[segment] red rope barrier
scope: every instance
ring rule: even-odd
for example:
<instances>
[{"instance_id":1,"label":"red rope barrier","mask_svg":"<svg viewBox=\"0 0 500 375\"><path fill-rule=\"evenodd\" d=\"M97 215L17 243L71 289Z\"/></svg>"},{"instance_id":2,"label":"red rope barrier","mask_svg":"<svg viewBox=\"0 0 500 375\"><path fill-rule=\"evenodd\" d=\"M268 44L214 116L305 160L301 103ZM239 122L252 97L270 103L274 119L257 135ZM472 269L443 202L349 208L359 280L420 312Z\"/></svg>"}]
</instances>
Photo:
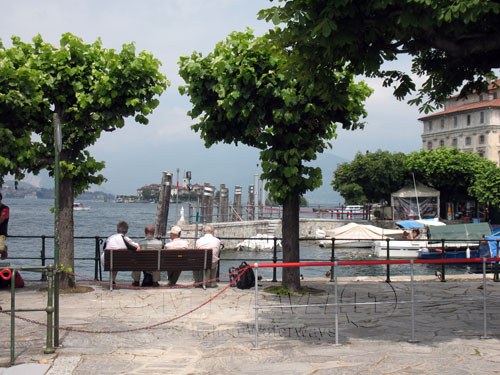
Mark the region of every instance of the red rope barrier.
<instances>
[{"instance_id":1,"label":"red rope barrier","mask_svg":"<svg viewBox=\"0 0 500 375\"><path fill-rule=\"evenodd\" d=\"M327 267L336 266L345 266L368 265L406 264L410 264L413 260L413 264L431 264L454 263L482 263L484 258L472 258L470 259L404 259L390 260L348 261L326 262L328 261L320 262L302 262L280 263L258 263L258 268L270 268L293 267L306 267L329 266ZM486 262L500 262L500 258L486 258ZM251 263L250 267L255 269L255 263Z\"/></svg>"}]
</instances>

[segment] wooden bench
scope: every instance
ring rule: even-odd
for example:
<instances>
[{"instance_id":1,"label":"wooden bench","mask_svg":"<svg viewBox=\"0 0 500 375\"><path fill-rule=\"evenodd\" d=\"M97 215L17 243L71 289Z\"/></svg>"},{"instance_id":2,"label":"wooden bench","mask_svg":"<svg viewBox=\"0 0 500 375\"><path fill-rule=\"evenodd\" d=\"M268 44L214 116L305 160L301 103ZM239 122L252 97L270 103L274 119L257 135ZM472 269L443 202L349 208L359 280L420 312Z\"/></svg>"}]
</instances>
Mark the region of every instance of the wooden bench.
<instances>
[{"instance_id":1,"label":"wooden bench","mask_svg":"<svg viewBox=\"0 0 500 375\"><path fill-rule=\"evenodd\" d=\"M172 249L131 251L127 249L104 249L104 271L110 271L110 290L112 290L112 273L116 271L204 271L210 269L212 265L212 249ZM203 286L205 289L205 272L203 272Z\"/></svg>"}]
</instances>

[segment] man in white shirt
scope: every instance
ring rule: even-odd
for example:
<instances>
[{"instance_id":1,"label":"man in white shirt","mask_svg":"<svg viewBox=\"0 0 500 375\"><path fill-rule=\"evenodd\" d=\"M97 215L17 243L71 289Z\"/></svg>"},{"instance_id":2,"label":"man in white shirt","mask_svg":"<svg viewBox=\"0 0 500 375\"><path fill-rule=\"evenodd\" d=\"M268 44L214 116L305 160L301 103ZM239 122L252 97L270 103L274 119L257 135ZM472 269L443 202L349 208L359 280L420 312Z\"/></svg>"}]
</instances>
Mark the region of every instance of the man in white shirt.
<instances>
[{"instance_id":1,"label":"man in white shirt","mask_svg":"<svg viewBox=\"0 0 500 375\"><path fill-rule=\"evenodd\" d=\"M212 249L212 264L211 269L207 270L205 274L205 280L211 280L205 285L211 289L217 287L215 280L217 272L221 243L219 239L214 236L214 228L210 225L204 225L204 235L196 241L196 248L201 249ZM196 283L203 282L203 276L202 271L193 271L193 276Z\"/></svg>"},{"instance_id":2,"label":"man in white shirt","mask_svg":"<svg viewBox=\"0 0 500 375\"><path fill-rule=\"evenodd\" d=\"M181 238L181 230L180 226L174 225L168 233L170 234L170 242L165 244L165 249L185 249L189 248L189 244L187 240ZM175 286L177 281L179 278L182 271L168 271L168 279L169 281L168 286Z\"/></svg>"},{"instance_id":3,"label":"man in white shirt","mask_svg":"<svg viewBox=\"0 0 500 375\"><path fill-rule=\"evenodd\" d=\"M140 251L140 246L136 243L132 241L127 237L125 236L128 231L128 223L124 221L120 221L117 225L117 233L107 238L105 242L104 249L114 249L112 250L121 249L127 249L133 251ZM118 271L114 271L112 277L112 281L114 285L115 283L117 272ZM104 251L101 257L102 264L104 264Z\"/></svg>"}]
</instances>

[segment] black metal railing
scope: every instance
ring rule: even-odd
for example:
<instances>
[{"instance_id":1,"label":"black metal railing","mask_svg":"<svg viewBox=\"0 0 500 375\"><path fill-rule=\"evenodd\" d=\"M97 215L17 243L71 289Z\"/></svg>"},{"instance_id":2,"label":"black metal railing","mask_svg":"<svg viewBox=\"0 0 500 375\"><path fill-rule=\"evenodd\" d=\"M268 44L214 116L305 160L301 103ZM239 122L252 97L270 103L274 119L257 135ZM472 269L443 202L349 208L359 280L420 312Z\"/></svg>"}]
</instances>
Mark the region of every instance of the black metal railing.
<instances>
[{"instance_id":1,"label":"black metal railing","mask_svg":"<svg viewBox=\"0 0 500 375\"><path fill-rule=\"evenodd\" d=\"M27 240L40 239L40 247L39 256L20 256L14 255L14 251L10 251L8 259L13 260L38 260L43 268L48 263L46 262L55 258L47 254L47 240L53 240L54 236L40 235L24 235L16 236L9 236L9 240L14 239ZM75 243L81 240L92 240L94 249L93 256L74 257L74 261L94 261L94 280L102 280L102 268L100 254L106 237L96 236L74 236ZM278 242L282 238L269 236L268 238L258 238L257 240L273 240L273 248L271 257L263 258L250 257L240 258L229 258L223 257L224 252L221 253L219 264L219 270L223 262L236 262L244 260L248 262L270 262L275 263L282 262L283 258L278 256L279 250ZM300 258L299 261L329 261L333 262L337 260L336 253L339 247L335 242L346 240L341 238L323 239L325 238L300 238L299 241L317 242L318 241L331 241L331 252L329 257L324 259L318 258L313 259L305 258ZM454 249L447 246L447 240L441 240L441 258L445 260L447 255ZM391 243L405 240L391 239L385 239L387 253L385 257L386 260L394 259L391 255ZM222 242L227 241L234 241L255 240L257 238L245 237L218 237ZM498 261L491 265L491 270L494 274L494 281L500 281L499 274L500 262ZM443 283L446 281L446 264L442 262L439 277ZM391 282L391 271L390 264L386 264L386 282ZM449 241L455 243L463 242L471 244L473 241L464 239ZM277 282L276 268L273 268L272 282ZM334 267L332 266L330 272L330 281L334 281ZM422 248L428 240L423 239L418 241L422 241ZM41 280L46 281L46 275L42 273ZM499 250L500 240L495 240ZM350 239L348 240L361 241L364 239ZM143 237L130 237L133 239L139 239ZM168 239L164 237L159 239L166 241ZM194 240L195 238L186 237L184 238ZM479 245L480 241L475 241Z\"/></svg>"}]
</instances>

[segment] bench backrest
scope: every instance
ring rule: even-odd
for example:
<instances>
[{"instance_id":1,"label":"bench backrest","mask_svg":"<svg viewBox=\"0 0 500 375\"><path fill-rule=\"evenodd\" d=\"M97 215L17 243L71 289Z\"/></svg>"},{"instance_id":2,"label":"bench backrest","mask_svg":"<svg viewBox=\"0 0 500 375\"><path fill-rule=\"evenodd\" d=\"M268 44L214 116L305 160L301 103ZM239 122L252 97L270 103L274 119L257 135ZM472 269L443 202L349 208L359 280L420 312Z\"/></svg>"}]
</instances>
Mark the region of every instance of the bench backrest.
<instances>
[{"instance_id":1,"label":"bench backrest","mask_svg":"<svg viewBox=\"0 0 500 375\"><path fill-rule=\"evenodd\" d=\"M142 250L138 252L130 251L126 249L120 249L116 250L104 249L104 271L153 271L158 270L163 271L167 270L178 271L189 270L198 271L211 268L212 264L212 249L184 249L174 250L170 249L166 250Z\"/></svg>"}]
</instances>

